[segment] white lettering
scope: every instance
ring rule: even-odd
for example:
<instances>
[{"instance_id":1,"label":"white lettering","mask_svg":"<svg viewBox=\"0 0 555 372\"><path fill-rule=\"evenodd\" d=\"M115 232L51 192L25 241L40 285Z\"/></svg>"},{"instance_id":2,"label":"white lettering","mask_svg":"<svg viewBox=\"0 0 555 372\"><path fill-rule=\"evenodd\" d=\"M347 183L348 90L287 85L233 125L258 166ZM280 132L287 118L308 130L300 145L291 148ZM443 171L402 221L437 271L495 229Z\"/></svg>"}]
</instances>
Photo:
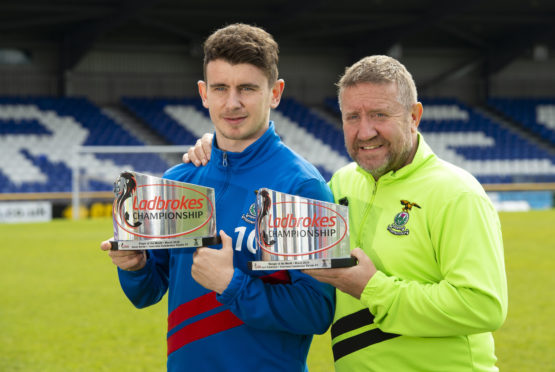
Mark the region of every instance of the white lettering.
<instances>
[{"instance_id":1,"label":"white lettering","mask_svg":"<svg viewBox=\"0 0 555 372\"><path fill-rule=\"evenodd\" d=\"M245 226L242 226L235 228L235 232L238 232L239 234L239 235L236 240L235 250L237 251L241 251L242 243L246 231L246 227Z\"/></svg>"},{"instance_id":2,"label":"white lettering","mask_svg":"<svg viewBox=\"0 0 555 372\"><path fill-rule=\"evenodd\" d=\"M255 231L255 229L253 229L250 233L248 237L247 244L247 248L249 251L250 252L254 254L256 253L256 249L254 245Z\"/></svg>"},{"instance_id":3,"label":"white lettering","mask_svg":"<svg viewBox=\"0 0 555 372\"><path fill-rule=\"evenodd\" d=\"M238 236L236 240L235 249L237 251L241 251L242 249L243 242L246 231L246 227L244 226L240 226L235 228L235 232L237 232ZM256 253L256 249L254 243L255 233L255 229L254 229L249 233L246 244L248 251L254 254Z\"/></svg>"}]
</instances>

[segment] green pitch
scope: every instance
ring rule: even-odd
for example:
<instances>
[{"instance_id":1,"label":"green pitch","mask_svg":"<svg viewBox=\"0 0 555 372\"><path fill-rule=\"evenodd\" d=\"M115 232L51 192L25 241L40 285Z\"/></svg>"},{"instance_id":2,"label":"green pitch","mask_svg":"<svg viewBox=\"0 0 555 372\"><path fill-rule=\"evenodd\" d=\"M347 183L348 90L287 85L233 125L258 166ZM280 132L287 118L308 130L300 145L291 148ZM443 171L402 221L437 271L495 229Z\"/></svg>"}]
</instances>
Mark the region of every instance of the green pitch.
<instances>
[{"instance_id":1,"label":"green pitch","mask_svg":"<svg viewBox=\"0 0 555 372\"><path fill-rule=\"evenodd\" d=\"M165 371L166 347L165 343L166 317L166 301L141 311L135 309L128 301L119 287L116 271L106 254L99 249L99 242L111 235L111 219L91 219L76 222L63 220L42 224L0 225L0 238L2 254L0 261L0 371ZM495 335L500 371L544 371L553 370L555 343L553 315L555 279L555 239L551 237L555 221L555 210L520 213L505 213L501 215L504 233L506 262L509 284L509 313L506 323ZM309 356L310 372L333 371L329 334L315 337Z\"/></svg>"}]
</instances>

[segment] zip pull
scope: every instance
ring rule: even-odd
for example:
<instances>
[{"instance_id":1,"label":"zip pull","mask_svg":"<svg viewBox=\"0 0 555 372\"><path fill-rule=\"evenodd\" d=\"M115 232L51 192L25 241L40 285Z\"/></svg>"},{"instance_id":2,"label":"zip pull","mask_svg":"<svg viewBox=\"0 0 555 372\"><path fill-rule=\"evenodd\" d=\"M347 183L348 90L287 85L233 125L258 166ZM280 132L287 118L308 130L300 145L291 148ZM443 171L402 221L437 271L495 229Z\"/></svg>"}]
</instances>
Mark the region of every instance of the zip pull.
<instances>
[{"instance_id":1,"label":"zip pull","mask_svg":"<svg viewBox=\"0 0 555 372\"><path fill-rule=\"evenodd\" d=\"M227 153L228 152L223 152L223 157L222 164L225 168L226 167L228 166Z\"/></svg>"}]
</instances>

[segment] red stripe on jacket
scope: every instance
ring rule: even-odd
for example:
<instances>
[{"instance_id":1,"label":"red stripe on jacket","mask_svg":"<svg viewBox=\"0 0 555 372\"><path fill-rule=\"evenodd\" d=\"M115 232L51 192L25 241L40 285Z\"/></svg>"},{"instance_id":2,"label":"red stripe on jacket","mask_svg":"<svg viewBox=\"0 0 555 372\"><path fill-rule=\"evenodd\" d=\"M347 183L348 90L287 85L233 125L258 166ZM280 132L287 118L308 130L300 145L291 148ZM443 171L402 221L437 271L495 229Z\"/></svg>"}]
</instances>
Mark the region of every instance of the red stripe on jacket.
<instances>
[{"instance_id":1,"label":"red stripe on jacket","mask_svg":"<svg viewBox=\"0 0 555 372\"><path fill-rule=\"evenodd\" d=\"M168 347L168 355L189 343L206 337L244 324L241 320L234 315L230 310L226 310L219 313L206 317L184 327L170 336L167 341ZM215 292L208 293L179 306L170 313L168 317L168 332L183 322L189 319L223 305L217 301ZM278 271L268 275L259 278L264 282L270 284L286 284L291 282L288 271Z\"/></svg>"},{"instance_id":2,"label":"red stripe on jacket","mask_svg":"<svg viewBox=\"0 0 555 372\"><path fill-rule=\"evenodd\" d=\"M168 349L168 355L189 343L229 329L242 325L244 323L227 309L225 311L215 314L188 325L184 327L169 337L167 341Z\"/></svg>"},{"instance_id":3,"label":"red stripe on jacket","mask_svg":"<svg viewBox=\"0 0 555 372\"><path fill-rule=\"evenodd\" d=\"M271 274L264 276L260 277L261 280L266 283L273 284L286 284L291 283L289 272L285 270L281 270L283 271L277 271Z\"/></svg>"},{"instance_id":4,"label":"red stripe on jacket","mask_svg":"<svg viewBox=\"0 0 555 372\"><path fill-rule=\"evenodd\" d=\"M200 314L211 310L223 305L216 300L216 292L210 292L205 294L179 306L170 313L168 317L168 332L184 321Z\"/></svg>"}]
</instances>

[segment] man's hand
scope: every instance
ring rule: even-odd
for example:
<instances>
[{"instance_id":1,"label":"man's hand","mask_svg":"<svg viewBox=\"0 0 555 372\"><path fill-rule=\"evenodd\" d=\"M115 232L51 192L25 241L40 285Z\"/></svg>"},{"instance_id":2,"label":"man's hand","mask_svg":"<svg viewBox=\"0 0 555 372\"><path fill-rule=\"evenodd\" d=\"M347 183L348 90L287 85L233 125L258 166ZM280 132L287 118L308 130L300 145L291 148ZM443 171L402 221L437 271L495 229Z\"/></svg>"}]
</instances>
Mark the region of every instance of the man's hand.
<instances>
[{"instance_id":1,"label":"man's hand","mask_svg":"<svg viewBox=\"0 0 555 372\"><path fill-rule=\"evenodd\" d=\"M360 300L360 298L363 291L368 282L377 271L374 265L368 256L360 248L356 248L351 252L351 256L355 257L358 261L358 265L348 268L326 269L313 269L301 270L305 273L322 282L330 284L340 290Z\"/></svg>"},{"instance_id":2,"label":"man's hand","mask_svg":"<svg viewBox=\"0 0 555 372\"><path fill-rule=\"evenodd\" d=\"M145 251L127 250L111 250L111 245L110 241L114 238L109 239L101 243L100 248L104 251L108 251L113 263L121 269L128 271L136 271L142 269L146 264L147 259Z\"/></svg>"},{"instance_id":3,"label":"man's hand","mask_svg":"<svg viewBox=\"0 0 555 372\"><path fill-rule=\"evenodd\" d=\"M184 154L182 159L184 163L192 162L195 166L206 165L210 159L211 149L212 144L213 134L209 133L205 133L201 138L197 140L195 146L191 147L186 154Z\"/></svg>"},{"instance_id":4,"label":"man's hand","mask_svg":"<svg viewBox=\"0 0 555 372\"><path fill-rule=\"evenodd\" d=\"M220 234L222 241L222 247L220 250L204 247L198 248L193 255L193 264L191 270L191 275L199 284L208 289L216 292L220 294L225 290L231 281L234 273L232 239L221 229Z\"/></svg>"}]
</instances>

